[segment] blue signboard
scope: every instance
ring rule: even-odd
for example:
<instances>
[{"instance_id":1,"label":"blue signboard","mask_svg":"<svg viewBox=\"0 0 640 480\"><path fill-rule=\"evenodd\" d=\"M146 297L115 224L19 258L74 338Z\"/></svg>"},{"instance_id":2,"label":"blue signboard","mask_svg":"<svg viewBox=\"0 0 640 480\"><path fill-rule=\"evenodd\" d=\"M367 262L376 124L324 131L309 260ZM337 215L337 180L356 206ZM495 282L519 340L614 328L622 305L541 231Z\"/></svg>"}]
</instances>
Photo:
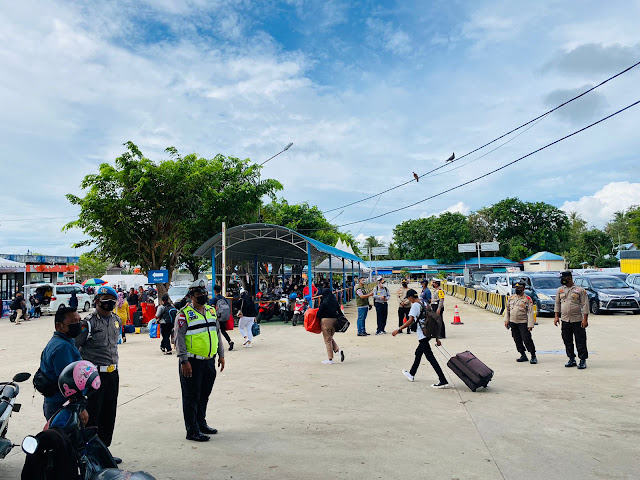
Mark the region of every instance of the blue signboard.
<instances>
[{"instance_id":1,"label":"blue signboard","mask_svg":"<svg viewBox=\"0 0 640 480\"><path fill-rule=\"evenodd\" d=\"M1 316L6 316L10 315L10 308L11 300L2 300Z\"/></svg>"},{"instance_id":2,"label":"blue signboard","mask_svg":"<svg viewBox=\"0 0 640 480\"><path fill-rule=\"evenodd\" d=\"M166 283L169 281L168 274L168 270L164 269L165 270L153 270L148 272L148 283L153 284Z\"/></svg>"}]
</instances>

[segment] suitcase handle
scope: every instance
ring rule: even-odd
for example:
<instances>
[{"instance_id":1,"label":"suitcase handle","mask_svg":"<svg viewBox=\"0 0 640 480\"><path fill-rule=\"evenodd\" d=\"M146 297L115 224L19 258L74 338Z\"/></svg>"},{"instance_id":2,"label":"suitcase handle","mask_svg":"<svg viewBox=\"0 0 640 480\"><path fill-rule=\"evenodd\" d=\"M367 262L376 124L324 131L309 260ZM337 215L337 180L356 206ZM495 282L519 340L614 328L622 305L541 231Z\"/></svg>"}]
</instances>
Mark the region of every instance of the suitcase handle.
<instances>
[{"instance_id":1,"label":"suitcase handle","mask_svg":"<svg viewBox=\"0 0 640 480\"><path fill-rule=\"evenodd\" d=\"M451 358L452 356L444 346L444 345L441 344L441 346L435 345L436 347L440 352L447 360ZM447 355L444 355L446 354L442 352L443 349L445 353L446 352Z\"/></svg>"}]
</instances>

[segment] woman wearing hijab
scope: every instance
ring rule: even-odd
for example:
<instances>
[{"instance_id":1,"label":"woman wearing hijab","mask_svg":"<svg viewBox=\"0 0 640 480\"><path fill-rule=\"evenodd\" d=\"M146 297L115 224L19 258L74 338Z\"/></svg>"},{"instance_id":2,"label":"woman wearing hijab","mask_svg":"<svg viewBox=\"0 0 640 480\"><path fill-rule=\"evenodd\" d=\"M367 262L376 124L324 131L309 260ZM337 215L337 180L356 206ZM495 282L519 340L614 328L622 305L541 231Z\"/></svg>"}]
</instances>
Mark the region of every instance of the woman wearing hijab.
<instances>
[{"instance_id":1,"label":"woman wearing hijab","mask_svg":"<svg viewBox=\"0 0 640 480\"><path fill-rule=\"evenodd\" d=\"M125 325L129 322L130 318L130 314L129 305L125 298L124 292L119 291L116 306L115 312L121 320L122 334L122 340L124 344L126 341Z\"/></svg>"},{"instance_id":2,"label":"woman wearing hijab","mask_svg":"<svg viewBox=\"0 0 640 480\"><path fill-rule=\"evenodd\" d=\"M327 365L333 364L333 354L339 352L341 361L344 362L344 352L340 350L334 339L335 329L335 325L339 310L339 306L335 296L329 288L322 290L322 299L317 314L317 318L321 323L321 328L328 356L328 360L324 360L320 363Z\"/></svg>"},{"instance_id":3,"label":"woman wearing hijab","mask_svg":"<svg viewBox=\"0 0 640 480\"><path fill-rule=\"evenodd\" d=\"M238 326L240 332L244 338L243 347L251 348L253 339L252 328L254 322L257 315L254 302L246 291L244 291L239 299L233 302L234 311L238 313L237 317L239 317Z\"/></svg>"}]
</instances>

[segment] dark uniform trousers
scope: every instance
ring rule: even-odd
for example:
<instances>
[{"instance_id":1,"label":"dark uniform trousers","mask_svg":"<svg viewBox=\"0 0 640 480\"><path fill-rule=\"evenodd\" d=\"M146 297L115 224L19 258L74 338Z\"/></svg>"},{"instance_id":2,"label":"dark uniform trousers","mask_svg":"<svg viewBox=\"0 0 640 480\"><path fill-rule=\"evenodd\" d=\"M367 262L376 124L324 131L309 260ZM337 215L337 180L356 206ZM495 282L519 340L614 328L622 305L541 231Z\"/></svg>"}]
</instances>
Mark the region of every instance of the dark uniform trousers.
<instances>
[{"instance_id":1,"label":"dark uniform trousers","mask_svg":"<svg viewBox=\"0 0 640 480\"><path fill-rule=\"evenodd\" d=\"M535 346L533 341L531 333L528 329L528 323L516 323L510 322L510 326L512 335L514 341L518 352L525 355L525 346L527 351L529 351L531 355L535 355Z\"/></svg>"},{"instance_id":2,"label":"dark uniform trousers","mask_svg":"<svg viewBox=\"0 0 640 480\"><path fill-rule=\"evenodd\" d=\"M94 426L98 428L98 436L106 446L110 446L112 439L115 424L117 403L119 388L119 376L118 369L110 373L106 372L100 372L101 385L100 388L89 396L86 409L89 416L87 427Z\"/></svg>"},{"instance_id":3,"label":"dark uniform trousers","mask_svg":"<svg viewBox=\"0 0 640 480\"><path fill-rule=\"evenodd\" d=\"M227 333L226 326L226 321L224 322L221 321L219 324L220 326L220 331L222 335L227 341L230 345L231 341L229 334Z\"/></svg>"},{"instance_id":4,"label":"dark uniform trousers","mask_svg":"<svg viewBox=\"0 0 640 480\"><path fill-rule=\"evenodd\" d=\"M404 321L408 320L410 309L410 307L399 307L398 310L398 326L400 327L403 325Z\"/></svg>"},{"instance_id":5,"label":"dark uniform trousers","mask_svg":"<svg viewBox=\"0 0 640 480\"><path fill-rule=\"evenodd\" d=\"M586 329L581 327L581 322L568 322L562 321L561 332L563 341L565 345L567 356L571 359L575 359L574 342L574 335L579 359L584 360L588 358L587 342Z\"/></svg>"},{"instance_id":6,"label":"dark uniform trousers","mask_svg":"<svg viewBox=\"0 0 640 480\"><path fill-rule=\"evenodd\" d=\"M195 434L201 431L199 426L206 424L206 413L208 401L216 378L215 357L208 360L201 360L193 358L188 358L192 368L192 377L188 378L184 377L180 365L179 367L182 395L183 413L186 429L188 434Z\"/></svg>"},{"instance_id":7,"label":"dark uniform trousers","mask_svg":"<svg viewBox=\"0 0 640 480\"><path fill-rule=\"evenodd\" d=\"M439 338L442 339L446 339L445 323L443 319L444 311L444 306L441 311L440 316L441 329ZM436 302L431 304L431 309L432 307L433 312L437 312L438 307L440 302Z\"/></svg>"},{"instance_id":8,"label":"dark uniform trousers","mask_svg":"<svg viewBox=\"0 0 640 480\"><path fill-rule=\"evenodd\" d=\"M429 344L429 340L425 338L420 340L419 339L419 344L415 352L415 359L409 373L413 376L417 373L421 360L423 354L429 362L437 374L440 382L444 383L448 382L440 366L437 361L433 352Z\"/></svg>"},{"instance_id":9,"label":"dark uniform trousers","mask_svg":"<svg viewBox=\"0 0 640 480\"><path fill-rule=\"evenodd\" d=\"M385 331L387 321L388 313L388 303L384 302L375 302L376 313L377 321L377 331L376 333Z\"/></svg>"}]
</instances>

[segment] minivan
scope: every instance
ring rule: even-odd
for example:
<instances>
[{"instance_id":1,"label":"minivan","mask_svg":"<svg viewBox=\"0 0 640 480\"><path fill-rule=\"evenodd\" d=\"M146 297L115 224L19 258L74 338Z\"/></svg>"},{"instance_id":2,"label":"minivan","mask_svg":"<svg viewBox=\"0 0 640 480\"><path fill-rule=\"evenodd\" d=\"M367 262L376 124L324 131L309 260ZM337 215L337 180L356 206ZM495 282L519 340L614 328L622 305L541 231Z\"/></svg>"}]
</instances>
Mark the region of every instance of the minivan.
<instances>
[{"instance_id":1,"label":"minivan","mask_svg":"<svg viewBox=\"0 0 640 480\"><path fill-rule=\"evenodd\" d=\"M83 286L79 284L56 285L44 283L40 284L33 284L25 285L25 299L29 299L30 295L34 295L38 292L43 293L45 300L41 307L42 314L55 314L60 305L67 306L72 293L75 292L78 299L78 310L89 311L92 305L92 299L90 295L86 293Z\"/></svg>"},{"instance_id":2,"label":"minivan","mask_svg":"<svg viewBox=\"0 0 640 480\"><path fill-rule=\"evenodd\" d=\"M640 293L632 288L626 283L616 276L598 275L584 275L574 278L574 284L582 287L589 293L595 294L595 298L590 298L590 310L592 314L598 314L604 311L631 311L635 314L640 314Z\"/></svg>"},{"instance_id":3,"label":"minivan","mask_svg":"<svg viewBox=\"0 0 640 480\"><path fill-rule=\"evenodd\" d=\"M498 278L502 276L502 274L496 273L489 274L485 274L482 278L482 280L480 284L477 288L481 290L487 291L489 293L497 293L497 285L496 285Z\"/></svg>"}]
</instances>

